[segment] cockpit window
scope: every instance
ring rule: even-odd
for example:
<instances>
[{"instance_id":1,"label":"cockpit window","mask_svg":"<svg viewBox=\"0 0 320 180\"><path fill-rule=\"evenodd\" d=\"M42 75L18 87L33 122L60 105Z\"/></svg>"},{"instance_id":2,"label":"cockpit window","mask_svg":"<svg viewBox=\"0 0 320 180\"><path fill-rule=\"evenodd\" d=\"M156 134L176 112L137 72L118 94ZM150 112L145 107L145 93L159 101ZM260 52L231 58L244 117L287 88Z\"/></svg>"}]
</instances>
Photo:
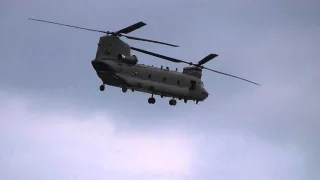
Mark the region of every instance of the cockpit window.
<instances>
[{"instance_id":1,"label":"cockpit window","mask_svg":"<svg viewBox=\"0 0 320 180\"><path fill-rule=\"evenodd\" d=\"M204 88L204 86L203 82L200 82L201 87Z\"/></svg>"}]
</instances>

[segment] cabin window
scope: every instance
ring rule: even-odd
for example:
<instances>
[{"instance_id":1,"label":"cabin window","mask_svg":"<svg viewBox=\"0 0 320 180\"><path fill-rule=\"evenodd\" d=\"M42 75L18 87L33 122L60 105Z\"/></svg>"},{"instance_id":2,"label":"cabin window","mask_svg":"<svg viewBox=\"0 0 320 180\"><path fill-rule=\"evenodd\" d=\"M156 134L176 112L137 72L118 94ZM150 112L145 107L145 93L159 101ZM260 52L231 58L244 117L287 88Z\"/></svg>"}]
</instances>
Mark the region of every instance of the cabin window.
<instances>
[{"instance_id":1,"label":"cabin window","mask_svg":"<svg viewBox=\"0 0 320 180\"><path fill-rule=\"evenodd\" d=\"M152 76L150 73L148 76L149 80Z\"/></svg>"},{"instance_id":2,"label":"cabin window","mask_svg":"<svg viewBox=\"0 0 320 180\"><path fill-rule=\"evenodd\" d=\"M164 76L163 81L166 81L166 78Z\"/></svg>"},{"instance_id":3,"label":"cabin window","mask_svg":"<svg viewBox=\"0 0 320 180\"><path fill-rule=\"evenodd\" d=\"M180 80L179 81L178 79L177 84L180 85Z\"/></svg>"}]
</instances>

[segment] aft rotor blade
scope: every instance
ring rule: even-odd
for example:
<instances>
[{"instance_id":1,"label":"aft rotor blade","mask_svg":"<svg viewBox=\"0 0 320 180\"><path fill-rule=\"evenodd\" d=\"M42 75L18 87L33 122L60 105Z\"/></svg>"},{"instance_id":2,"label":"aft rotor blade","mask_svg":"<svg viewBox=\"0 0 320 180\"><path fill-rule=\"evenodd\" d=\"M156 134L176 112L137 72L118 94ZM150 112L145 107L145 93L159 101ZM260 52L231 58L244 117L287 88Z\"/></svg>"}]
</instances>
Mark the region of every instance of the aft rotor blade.
<instances>
[{"instance_id":1,"label":"aft rotor blade","mask_svg":"<svg viewBox=\"0 0 320 180\"><path fill-rule=\"evenodd\" d=\"M180 63L184 63L189 64L188 62L173 58L162 55L155 53L140 49L133 47L131 47L131 49L139 52L147 54L153 56L163 59L173 62Z\"/></svg>"},{"instance_id":2,"label":"aft rotor blade","mask_svg":"<svg viewBox=\"0 0 320 180\"><path fill-rule=\"evenodd\" d=\"M42 22L54 24L64 26L75 28L80 29L91 31L95 32L106 33L108 34L109 32L98 30L85 28L76 26L70 25L59 23L48 21L37 19L29 18L27 19L32 20Z\"/></svg>"},{"instance_id":3,"label":"aft rotor blade","mask_svg":"<svg viewBox=\"0 0 320 180\"><path fill-rule=\"evenodd\" d=\"M260 86L260 84L254 82L246 79L242 78L232 75L218 71L204 67L203 68L214 72L217 73L225 75L239 79L252 83Z\"/></svg>"},{"instance_id":4,"label":"aft rotor blade","mask_svg":"<svg viewBox=\"0 0 320 180\"><path fill-rule=\"evenodd\" d=\"M198 65L202 65L208 62L219 55L215 54L210 54L198 62Z\"/></svg>"},{"instance_id":5,"label":"aft rotor blade","mask_svg":"<svg viewBox=\"0 0 320 180\"><path fill-rule=\"evenodd\" d=\"M125 35L120 35L123 36L129 39L143 41L147 42L151 42L159 44L166 45L174 47L180 47L176 45L175 45L162 42L153 40L146 39L134 37Z\"/></svg>"},{"instance_id":6,"label":"aft rotor blade","mask_svg":"<svg viewBox=\"0 0 320 180\"><path fill-rule=\"evenodd\" d=\"M116 32L119 34L124 33L122 34L126 34L136 30L146 25L145 23L140 21L141 22L136 23L132 25L122 29Z\"/></svg>"}]
</instances>

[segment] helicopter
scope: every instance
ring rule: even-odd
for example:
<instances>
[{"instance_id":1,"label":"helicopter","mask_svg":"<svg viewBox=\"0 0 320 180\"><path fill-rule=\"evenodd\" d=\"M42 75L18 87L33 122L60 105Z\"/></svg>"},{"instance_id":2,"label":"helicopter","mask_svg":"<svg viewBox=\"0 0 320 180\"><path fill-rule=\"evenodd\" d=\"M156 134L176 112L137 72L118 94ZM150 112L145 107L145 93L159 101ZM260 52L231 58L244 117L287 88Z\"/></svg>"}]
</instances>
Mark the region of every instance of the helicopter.
<instances>
[{"instance_id":1,"label":"helicopter","mask_svg":"<svg viewBox=\"0 0 320 180\"><path fill-rule=\"evenodd\" d=\"M163 42L135 37L126 35L146 25L147 24L141 21L115 32L97 30L38 19L28 18L30 20L48 23L95 32L103 33L106 35L100 36L95 58L90 62L97 75L101 80L100 91L105 91L105 85L120 88L124 94L129 90L150 94L151 96L148 100L148 104L155 104L156 100L154 97L156 95L162 98L166 97L170 98L169 105L174 106L177 104L177 100L184 100L185 103L192 101L198 103L203 101L208 98L209 94L207 90L205 89L203 81L201 79L203 69L246 81L257 85L261 85L254 82L240 77L214 70L203 66L205 64L218 56L217 54L210 54L205 57L196 63L186 61L166 56L141 49L133 47L119 38L124 36L128 39L155 43L175 47L179 47L179 46ZM176 63L184 63L189 65L188 67L184 67L182 72L179 72L177 68L174 70L170 70L169 67L155 67L151 65L140 64L137 56L131 54L131 50L149 55Z\"/></svg>"}]
</instances>

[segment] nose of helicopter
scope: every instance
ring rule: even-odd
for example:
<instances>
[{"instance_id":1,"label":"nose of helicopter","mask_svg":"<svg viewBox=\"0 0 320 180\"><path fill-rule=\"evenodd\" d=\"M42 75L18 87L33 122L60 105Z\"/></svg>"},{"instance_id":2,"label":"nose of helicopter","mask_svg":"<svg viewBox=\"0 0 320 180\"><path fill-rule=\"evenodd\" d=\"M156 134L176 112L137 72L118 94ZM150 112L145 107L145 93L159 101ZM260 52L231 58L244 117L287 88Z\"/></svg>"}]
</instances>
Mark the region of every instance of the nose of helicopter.
<instances>
[{"instance_id":1,"label":"nose of helicopter","mask_svg":"<svg viewBox=\"0 0 320 180\"><path fill-rule=\"evenodd\" d=\"M92 60L91 63L95 70L100 71L110 71L112 70L111 66L107 63L103 61L99 60Z\"/></svg>"},{"instance_id":2,"label":"nose of helicopter","mask_svg":"<svg viewBox=\"0 0 320 180\"><path fill-rule=\"evenodd\" d=\"M209 95L207 90L203 89L202 90L202 94L205 99L209 96L207 95Z\"/></svg>"}]
</instances>

